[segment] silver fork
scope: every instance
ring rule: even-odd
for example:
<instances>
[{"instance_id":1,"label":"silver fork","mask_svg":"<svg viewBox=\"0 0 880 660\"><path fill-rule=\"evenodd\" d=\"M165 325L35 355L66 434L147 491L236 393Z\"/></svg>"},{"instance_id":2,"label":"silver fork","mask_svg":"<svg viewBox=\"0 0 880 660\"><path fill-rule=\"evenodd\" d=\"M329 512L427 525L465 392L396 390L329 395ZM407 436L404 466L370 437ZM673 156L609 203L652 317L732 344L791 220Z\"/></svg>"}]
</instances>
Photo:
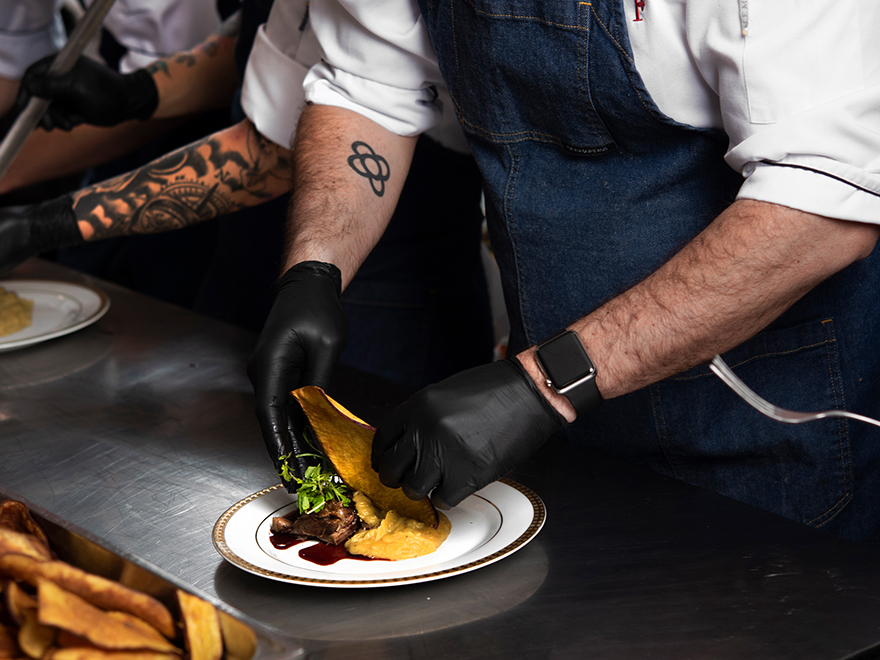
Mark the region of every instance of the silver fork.
<instances>
[{"instance_id":1,"label":"silver fork","mask_svg":"<svg viewBox=\"0 0 880 660\"><path fill-rule=\"evenodd\" d=\"M789 410L775 406L755 393L735 374L719 355L715 355L709 367L714 373L746 402L763 414L778 421L793 424L797 424L830 417L845 417L871 424L880 427L880 421L854 413L838 410L831 410L819 412L801 412Z\"/></svg>"}]
</instances>

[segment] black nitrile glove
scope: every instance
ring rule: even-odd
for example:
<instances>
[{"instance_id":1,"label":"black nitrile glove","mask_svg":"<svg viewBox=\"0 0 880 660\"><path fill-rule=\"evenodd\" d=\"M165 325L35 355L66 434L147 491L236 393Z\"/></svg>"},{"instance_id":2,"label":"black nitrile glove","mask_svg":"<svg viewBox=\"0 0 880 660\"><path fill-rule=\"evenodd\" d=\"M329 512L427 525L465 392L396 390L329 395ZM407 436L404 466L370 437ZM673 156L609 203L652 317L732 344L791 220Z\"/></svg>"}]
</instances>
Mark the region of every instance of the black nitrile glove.
<instances>
[{"instance_id":1,"label":"black nitrile glove","mask_svg":"<svg viewBox=\"0 0 880 660\"><path fill-rule=\"evenodd\" d=\"M332 371L347 342L347 321L340 302L341 288L341 273L335 265L309 260L293 266L278 281L275 300L247 367L247 373L255 390L257 415L265 444L277 470L281 472L280 456L290 454L289 465L295 473L303 468L303 463L295 460L297 454L314 451L302 438L302 410L289 392L304 385L314 385L326 388L329 383ZM296 485L286 481L289 492Z\"/></svg>"},{"instance_id":2,"label":"black nitrile glove","mask_svg":"<svg viewBox=\"0 0 880 660\"><path fill-rule=\"evenodd\" d=\"M432 500L441 507L454 507L472 493L502 476L524 461L558 429L567 423L540 392L532 379L516 358L508 359L466 370L425 388L393 410L379 427L374 437L372 452L372 465L385 485L391 487L403 486L404 492L413 499L422 499L434 489Z\"/></svg>"},{"instance_id":3,"label":"black nitrile glove","mask_svg":"<svg viewBox=\"0 0 880 660\"><path fill-rule=\"evenodd\" d=\"M87 57L81 56L72 69L64 74L50 76L48 72L55 56L48 56L31 65L24 74L15 107L20 113L32 95L53 101L39 123L46 130L57 128L67 131L82 123L108 127L132 119L148 119L154 114L159 102L158 91L151 74L143 68L128 74L122 74Z\"/></svg>"},{"instance_id":4,"label":"black nitrile glove","mask_svg":"<svg viewBox=\"0 0 880 660\"><path fill-rule=\"evenodd\" d=\"M49 201L30 205L0 208L0 274L8 271L29 258L49 250L84 243L72 205L72 199L68 194Z\"/></svg>"}]
</instances>

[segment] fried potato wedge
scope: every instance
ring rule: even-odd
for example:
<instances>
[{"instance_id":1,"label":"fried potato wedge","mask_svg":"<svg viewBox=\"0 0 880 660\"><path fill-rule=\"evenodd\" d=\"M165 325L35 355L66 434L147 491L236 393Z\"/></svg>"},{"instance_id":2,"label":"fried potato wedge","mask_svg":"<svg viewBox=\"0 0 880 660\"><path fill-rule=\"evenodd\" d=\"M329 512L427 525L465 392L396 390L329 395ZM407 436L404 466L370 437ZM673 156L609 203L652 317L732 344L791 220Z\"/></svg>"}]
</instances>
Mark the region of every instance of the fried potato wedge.
<instances>
[{"instance_id":1,"label":"fried potato wedge","mask_svg":"<svg viewBox=\"0 0 880 660\"><path fill-rule=\"evenodd\" d=\"M78 596L63 589L50 580L39 578L37 588L38 611L40 623L66 630L104 649L125 650L144 650L174 653L180 651L157 630L145 622L124 612L104 612Z\"/></svg>"},{"instance_id":2,"label":"fried potato wedge","mask_svg":"<svg viewBox=\"0 0 880 660\"><path fill-rule=\"evenodd\" d=\"M417 520L431 527L436 527L439 519L435 508L428 498L415 501L406 496L400 488L389 488L382 484L377 473L372 468L371 461L372 441L376 429L353 414L331 398L320 387L308 386L292 391L303 409L322 449L344 482L353 490L362 492L381 509L392 510L403 516Z\"/></svg>"},{"instance_id":3,"label":"fried potato wedge","mask_svg":"<svg viewBox=\"0 0 880 660\"><path fill-rule=\"evenodd\" d=\"M11 530L5 527L0 527L0 555L11 554L9 553L25 555L40 560L48 560L53 559L52 555L47 545L43 544L40 539L32 535Z\"/></svg>"},{"instance_id":4,"label":"fried potato wedge","mask_svg":"<svg viewBox=\"0 0 880 660\"><path fill-rule=\"evenodd\" d=\"M21 502L13 500L4 500L0 505L0 526L9 530L33 536L37 538L40 542L48 551L49 545L48 540L43 530L32 517L27 506Z\"/></svg>"},{"instance_id":5,"label":"fried potato wedge","mask_svg":"<svg viewBox=\"0 0 880 660\"><path fill-rule=\"evenodd\" d=\"M183 622L185 645L190 660L220 660L223 654L223 640L218 611L211 603L184 591L178 589L177 598Z\"/></svg>"},{"instance_id":6,"label":"fried potato wedge","mask_svg":"<svg viewBox=\"0 0 880 660\"><path fill-rule=\"evenodd\" d=\"M14 658L18 656L18 646L16 640L17 634L15 630L0 623L0 659Z\"/></svg>"},{"instance_id":7,"label":"fried potato wedge","mask_svg":"<svg viewBox=\"0 0 880 660\"><path fill-rule=\"evenodd\" d=\"M16 582L10 581L7 585L5 593L5 599L7 610L13 621L19 625L23 624L29 610L36 610L37 606L37 601L23 590Z\"/></svg>"},{"instance_id":8,"label":"fried potato wedge","mask_svg":"<svg viewBox=\"0 0 880 660\"><path fill-rule=\"evenodd\" d=\"M144 593L133 590L115 581L92 574L61 561L38 561L23 555L8 554L0 557L0 574L4 573L16 580L25 582L36 587L40 578L49 580L67 591L104 610L115 610L130 613L148 622L166 637L173 638L177 635L172 613L160 601Z\"/></svg>"},{"instance_id":9,"label":"fried potato wedge","mask_svg":"<svg viewBox=\"0 0 880 660\"><path fill-rule=\"evenodd\" d=\"M218 611L223 640L225 655L225 660L247 660L253 657L257 649L257 639L253 629L223 611Z\"/></svg>"},{"instance_id":10,"label":"fried potato wedge","mask_svg":"<svg viewBox=\"0 0 880 660\"><path fill-rule=\"evenodd\" d=\"M43 660L174 660L179 657L173 654L150 651L109 651L96 648L84 647L62 648L52 649L44 656Z\"/></svg>"},{"instance_id":11,"label":"fried potato wedge","mask_svg":"<svg viewBox=\"0 0 880 660\"><path fill-rule=\"evenodd\" d=\"M27 610L18 632L18 644L22 651L29 657L35 660L39 660L52 645L55 639L56 632L54 628L39 623L36 609Z\"/></svg>"}]
</instances>

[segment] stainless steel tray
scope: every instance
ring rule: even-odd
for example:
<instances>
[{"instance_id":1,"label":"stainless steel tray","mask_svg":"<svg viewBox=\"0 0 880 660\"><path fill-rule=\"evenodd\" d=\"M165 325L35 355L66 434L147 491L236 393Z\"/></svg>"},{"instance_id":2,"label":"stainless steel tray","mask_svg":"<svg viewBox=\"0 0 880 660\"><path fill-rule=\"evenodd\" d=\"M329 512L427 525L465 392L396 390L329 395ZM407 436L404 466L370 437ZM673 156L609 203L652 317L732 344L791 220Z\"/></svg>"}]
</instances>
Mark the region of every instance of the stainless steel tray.
<instances>
[{"instance_id":1,"label":"stainless steel tray","mask_svg":"<svg viewBox=\"0 0 880 660\"><path fill-rule=\"evenodd\" d=\"M218 610L224 626L224 633L229 632L237 642L227 649L224 660L296 660L305 658L305 652L295 640L274 629L269 628L221 602L192 588L175 577L139 558L115 548L86 531L60 518L4 487L0 487L0 501L10 499L25 503L33 517L46 533L51 547L60 559L89 572L117 581L127 586L155 597L174 611L175 589L181 589L212 603Z\"/></svg>"}]
</instances>

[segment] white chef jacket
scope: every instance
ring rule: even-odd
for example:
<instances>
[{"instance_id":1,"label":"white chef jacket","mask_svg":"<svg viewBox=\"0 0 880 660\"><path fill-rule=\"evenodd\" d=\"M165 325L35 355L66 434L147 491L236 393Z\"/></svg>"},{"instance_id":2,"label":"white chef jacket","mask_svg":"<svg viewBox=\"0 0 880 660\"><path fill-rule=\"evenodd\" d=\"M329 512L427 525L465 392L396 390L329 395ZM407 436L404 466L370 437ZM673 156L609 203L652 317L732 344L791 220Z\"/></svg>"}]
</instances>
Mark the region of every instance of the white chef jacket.
<instances>
[{"instance_id":1,"label":"white chef jacket","mask_svg":"<svg viewBox=\"0 0 880 660\"><path fill-rule=\"evenodd\" d=\"M144 67L159 58L192 48L220 30L220 20L215 0L116 0L104 20L104 26L128 51L120 62L120 70L125 73ZM64 0L0 0L0 77L16 80L20 79L29 65L45 56L56 53L63 46L66 36L59 12Z\"/></svg>"},{"instance_id":2,"label":"white chef jacket","mask_svg":"<svg viewBox=\"0 0 880 660\"><path fill-rule=\"evenodd\" d=\"M873 0L670 0L647 0L637 22L635 3L624 0L635 64L658 108L673 119L692 126L723 129L730 138L726 161L745 178L738 197L771 202L829 217L880 224L880 19L880 2ZM311 0L311 21L325 56L304 79L305 97L311 102L347 108L365 115L396 134L415 135L439 122L440 110L433 100L432 86L440 82L439 69L416 0Z\"/></svg>"},{"instance_id":3,"label":"white chef jacket","mask_svg":"<svg viewBox=\"0 0 880 660\"><path fill-rule=\"evenodd\" d=\"M242 87L241 102L244 112L262 135L282 147L290 149L298 120L305 103L303 82L312 66L323 59L323 51L311 26L309 4L306 0L275 0L267 22L258 29L249 55ZM437 89L438 101L434 106L434 92L428 93L437 119L424 129L426 133L446 147L462 153L470 153L451 106L451 101L443 102L449 96L441 84Z\"/></svg>"}]
</instances>

